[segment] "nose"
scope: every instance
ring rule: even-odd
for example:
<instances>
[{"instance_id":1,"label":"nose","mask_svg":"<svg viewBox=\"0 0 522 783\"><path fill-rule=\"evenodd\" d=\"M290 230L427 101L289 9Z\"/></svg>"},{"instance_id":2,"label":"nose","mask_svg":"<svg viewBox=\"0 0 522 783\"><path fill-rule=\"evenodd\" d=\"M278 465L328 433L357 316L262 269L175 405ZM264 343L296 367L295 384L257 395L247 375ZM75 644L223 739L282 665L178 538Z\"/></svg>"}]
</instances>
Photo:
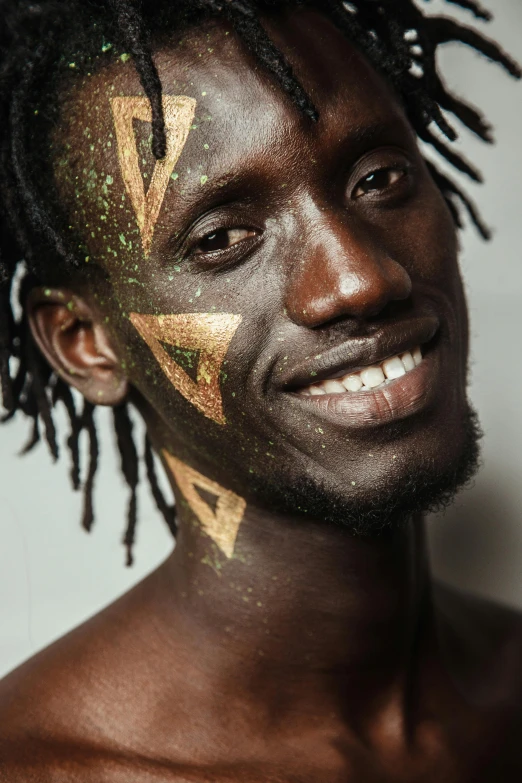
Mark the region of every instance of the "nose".
<instances>
[{"instance_id":1,"label":"nose","mask_svg":"<svg viewBox=\"0 0 522 783\"><path fill-rule=\"evenodd\" d=\"M313 242L303 249L303 256L294 263L286 291L286 310L293 322L312 328L320 326L339 318L346 317L361 320L377 315L390 302L406 299L410 294L412 285L410 277L405 268L395 261L371 235L371 227L354 226L342 219L331 218L315 229Z\"/></svg>"}]
</instances>

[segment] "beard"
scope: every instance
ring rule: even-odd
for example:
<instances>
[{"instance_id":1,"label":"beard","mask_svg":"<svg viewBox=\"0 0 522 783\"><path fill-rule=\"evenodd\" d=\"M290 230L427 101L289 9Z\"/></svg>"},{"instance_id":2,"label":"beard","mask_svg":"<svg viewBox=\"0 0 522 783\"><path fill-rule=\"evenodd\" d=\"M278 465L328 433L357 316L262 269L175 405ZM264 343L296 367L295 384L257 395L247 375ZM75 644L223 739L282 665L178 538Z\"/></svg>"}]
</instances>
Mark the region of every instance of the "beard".
<instances>
[{"instance_id":1,"label":"beard","mask_svg":"<svg viewBox=\"0 0 522 783\"><path fill-rule=\"evenodd\" d=\"M303 476L284 486L273 481L255 488L258 501L264 497L268 508L292 518L305 517L318 523L343 528L349 533L361 537L376 537L406 526L415 516L442 511L451 505L459 491L469 485L480 465L480 451L479 444L482 434L477 415L471 405L467 403L462 422L463 432L461 449L452 461L437 469L431 464L418 464L413 472L397 481L387 482L356 499L346 497L346 493L311 478Z\"/></svg>"}]
</instances>

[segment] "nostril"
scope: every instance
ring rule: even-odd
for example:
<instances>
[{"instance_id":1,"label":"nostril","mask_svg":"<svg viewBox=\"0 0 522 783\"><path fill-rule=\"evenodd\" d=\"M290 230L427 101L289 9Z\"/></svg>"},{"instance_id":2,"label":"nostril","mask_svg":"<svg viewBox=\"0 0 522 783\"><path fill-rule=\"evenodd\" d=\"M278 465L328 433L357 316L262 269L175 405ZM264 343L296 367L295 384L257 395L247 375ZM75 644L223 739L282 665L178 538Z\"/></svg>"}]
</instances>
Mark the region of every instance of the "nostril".
<instances>
[{"instance_id":1,"label":"nostril","mask_svg":"<svg viewBox=\"0 0 522 783\"><path fill-rule=\"evenodd\" d=\"M357 245L351 235L351 245L335 243L335 247L322 245L319 252L312 255L297 268L293 268L286 295L286 311L294 321L310 328L316 328L340 319L350 318L360 320L380 317L383 310L390 302L404 300L410 296L412 285L409 273L382 248L368 247L370 241L365 234L365 242Z\"/></svg>"}]
</instances>

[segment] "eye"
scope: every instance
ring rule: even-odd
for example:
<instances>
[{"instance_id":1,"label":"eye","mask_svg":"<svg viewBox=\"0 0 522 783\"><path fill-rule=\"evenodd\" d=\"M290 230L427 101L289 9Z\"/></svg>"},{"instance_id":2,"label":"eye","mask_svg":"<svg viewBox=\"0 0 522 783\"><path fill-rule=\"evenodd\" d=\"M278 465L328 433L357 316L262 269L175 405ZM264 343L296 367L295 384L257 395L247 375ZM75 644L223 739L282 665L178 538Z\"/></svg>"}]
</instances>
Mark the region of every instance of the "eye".
<instances>
[{"instance_id":1,"label":"eye","mask_svg":"<svg viewBox=\"0 0 522 783\"><path fill-rule=\"evenodd\" d=\"M256 236L256 232L246 228L235 228L231 229L220 229L207 235L200 240L195 249L195 254L209 253L226 249L246 239Z\"/></svg>"},{"instance_id":2,"label":"eye","mask_svg":"<svg viewBox=\"0 0 522 783\"><path fill-rule=\"evenodd\" d=\"M394 185L407 175L407 169L396 167L387 167L375 171L360 180L353 192L353 198L359 198L373 192L386 190Z\"/></svg>"}]
</instances>

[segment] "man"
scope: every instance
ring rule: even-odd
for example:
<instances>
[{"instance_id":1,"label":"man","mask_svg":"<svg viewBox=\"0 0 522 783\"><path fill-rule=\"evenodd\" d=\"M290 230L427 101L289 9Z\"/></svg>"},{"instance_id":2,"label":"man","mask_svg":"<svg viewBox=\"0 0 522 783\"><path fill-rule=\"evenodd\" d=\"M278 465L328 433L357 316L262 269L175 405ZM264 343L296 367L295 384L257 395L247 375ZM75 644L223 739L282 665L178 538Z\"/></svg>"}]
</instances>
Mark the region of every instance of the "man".
<instances>
[{"instance_id":1,"label":"man","mask_svg":"<svg viewBox=\"0 0 522 783\"><path fill-rule=\"evenodd\" d=\"M4 365L4 395L11 406L43 422L52 452L56 451L50 394L67 405L72 425L73 478L78 478L77 434L86 428L92 445L83 524L92 523L90 497L97 455L93 405L113 405L124 474L132 491L126 542L130 561L135 523L136 454L126 404L132 401L147 422L149 472L156 498L177 537L175 552L156 572L112 606L9 675L0 686L1 780L12 781L508 781L521 772L521 621L517 614L430 584L420 514L447 499L474 473L479 430L466 396L468 320L457 260L457 199L473 208L449 180L423 161L413 128L459 167L475 173L427 128L432 120L452 135L439 106L452 110L482 137L488 132L478 113L448 95L434 71L435 42L456 38L475 44L516 74L518 69L496 48L449 22L426 22L410 2L352 4L196 3L138 11L126 2L90 7L9 4L13 53L4 70L4 114L11 122L4 135L5 289L11 288L16 260L24 254L30 273L21 285L22 323L6 316L4 355L18 351L21 370L12 384ZM150 443L163 462L176 496L176 524L156 484ZM86 410L78 417L68 387L84 394Z\"/></svg>"}]
</instances>

